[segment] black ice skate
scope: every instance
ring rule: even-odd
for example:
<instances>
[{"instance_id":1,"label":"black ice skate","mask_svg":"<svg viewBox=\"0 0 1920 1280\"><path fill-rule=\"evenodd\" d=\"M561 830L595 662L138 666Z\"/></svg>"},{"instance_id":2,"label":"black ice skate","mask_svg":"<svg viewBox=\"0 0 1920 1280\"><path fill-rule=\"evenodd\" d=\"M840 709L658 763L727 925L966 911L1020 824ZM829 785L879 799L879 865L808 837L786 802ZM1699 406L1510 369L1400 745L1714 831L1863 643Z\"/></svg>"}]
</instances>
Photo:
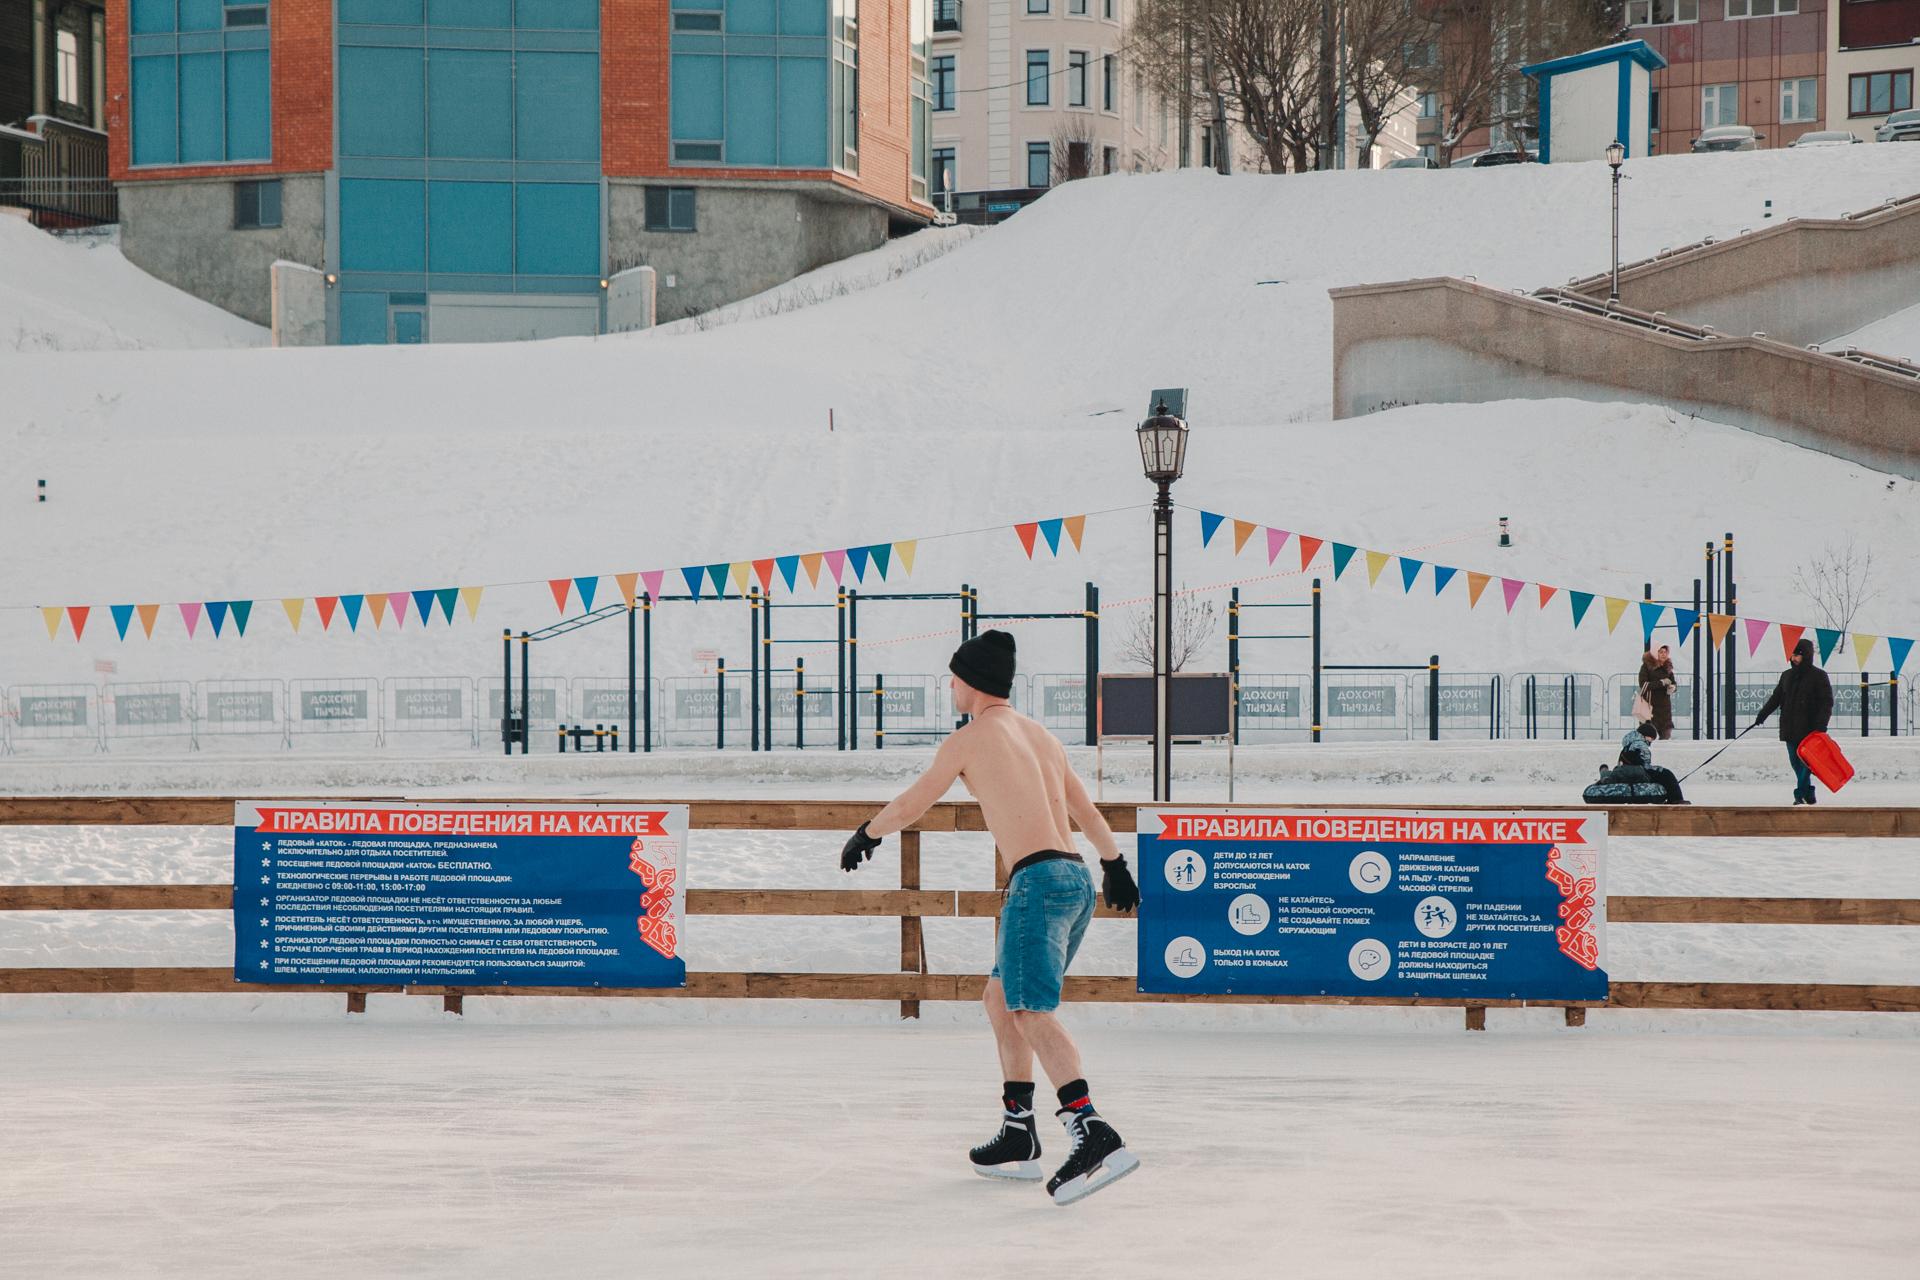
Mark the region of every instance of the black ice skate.
<instances>
[{"instance_id":1,"label":"black ice skate","mask_svg":"<svg viewBox=\"0 0 1920 1280\"><path fill-rule=\"evenodd\" d=\"M1038 1180L1044 1175L1037 1159L1041 1154L1034 1113L1028 1108L1005 1110L1001 1131L992 1142L970 1149L970 1159L974 1170L983 1177L1021 1180Z\"/></svg>"},{"instance_id":2,"label":"black ice skate","mask_svg":"<svg viewBox=\"0 0 1920 1280\"><path fill-rule=\"evenodd\" d=\"M1058 1113L1073 1143L1071 1155L1047 1184L1047 1189L1056 1204L1064 1206L1092 1194L1136 1169L1140 1159L1127 1149L1117 1132L1091 1108L1077 1110L1063 1108Z\"/></svg>"}]
</instances>

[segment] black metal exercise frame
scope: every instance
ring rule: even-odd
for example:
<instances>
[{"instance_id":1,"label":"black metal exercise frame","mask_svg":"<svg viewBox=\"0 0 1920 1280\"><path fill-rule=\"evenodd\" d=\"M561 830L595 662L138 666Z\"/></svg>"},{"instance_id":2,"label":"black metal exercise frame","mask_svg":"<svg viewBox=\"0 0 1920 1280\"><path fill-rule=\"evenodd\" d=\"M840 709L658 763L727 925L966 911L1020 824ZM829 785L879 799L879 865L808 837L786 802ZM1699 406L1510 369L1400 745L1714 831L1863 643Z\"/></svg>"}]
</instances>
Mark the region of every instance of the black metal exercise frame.
<instances>
[{"instance_id":1,"label":"black metal exercise frame","mask_svg":"<svg viewBox=\"0 0 1920 1280\"><path fill-rule=\"evenodd\" d=\"M1228 635L1228 661L1233 703L1233 741L1237 746L1240 741L1241 687L1240 645L1244 641L1276 641L1311 640L1312 682L1311 741L1321 741L1321 709L1320 700L1322 599L1321 578L1312 579L1310 602L1300 603L1242 603L1238 586L1232 589L1229 604ZM1305 634L1267 634L1245 635L1239 630L1241 610L1270 609L1282 610L1310 609L1310 632Z\"/></svg>"},{"instance_id":2,"label":"black metal exercise frame","mask_svg":"<svg viewBox=\"0 0 1920 1280\"><path fill-rule=\"evenodd\" d=\"M1082 620L1085 626L1086 695L1085 700L1085 745L1098 744L1097 687L1099 672L1099 589L1091 582L1086 582L1084 607L1078 612L1031 612L981 613L978 609L978 592L971 593L971 612L972 634L977 636L980 621Z\"/></svg>"},{"instance_id":3,"label":"black metal exercise frame","mask_svg":"<svg viewBox=\"0 0 1920 1280\"><path fill-rule=\"evenodd\" d=\"M773 646L777 644L814 645L834 644L839 685L834 694L838 707L837 750L847 750L848 732L844 692L848 665L848 589L839 587L834 602L775 602L769 590L763 591L757 586L749 586L751 671L750 750L773 750ZM773 636L773 613L775 609L836 610L836 635L830 638L778 637ZM804 658L796 658L795 749L804 749Z\"/></svg>"},{"instance_id":4,"label":"black metal exercise frame","mask_svg":"<svg viewBox=\"0 0 1920 1280\"><path fill-rule=\"evenodd\" d=\"M861 594L857 588L844 591L844 636L840 714L843 741L850 750L859 750L859 683L858 612L860 603L958 601L960 606L960 637L962 642L974 637L978 630L974 612L977 605L977 594L968 583L962 583L959 592L893 592ZM877 750L880 744L880 675L876 672L875 706ZM964 723L964 716L955 724Z\"/></svg>"}]
</instances>

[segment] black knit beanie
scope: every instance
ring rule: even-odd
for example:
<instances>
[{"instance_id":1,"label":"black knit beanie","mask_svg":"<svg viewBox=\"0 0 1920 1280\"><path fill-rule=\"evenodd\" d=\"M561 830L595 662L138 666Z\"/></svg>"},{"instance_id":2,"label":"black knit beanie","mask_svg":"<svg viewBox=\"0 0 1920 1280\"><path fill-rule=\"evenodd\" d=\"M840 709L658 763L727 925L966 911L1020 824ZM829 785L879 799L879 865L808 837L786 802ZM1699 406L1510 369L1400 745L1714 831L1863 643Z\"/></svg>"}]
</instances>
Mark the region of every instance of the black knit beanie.
<instances>
[{"instance_id":1,"label":"black knit beanie","mask_svg":"<svg viewBox=\"0 0 1920 1280\"><path fill-rule=\"evenodd\" d=\"M991 696L1005 698L1010 695L1015 671L1015 640L1009 633L998 630L988 630L961 644L949 662L950 670L972 688Z\"/></svg>"}]
</instances>

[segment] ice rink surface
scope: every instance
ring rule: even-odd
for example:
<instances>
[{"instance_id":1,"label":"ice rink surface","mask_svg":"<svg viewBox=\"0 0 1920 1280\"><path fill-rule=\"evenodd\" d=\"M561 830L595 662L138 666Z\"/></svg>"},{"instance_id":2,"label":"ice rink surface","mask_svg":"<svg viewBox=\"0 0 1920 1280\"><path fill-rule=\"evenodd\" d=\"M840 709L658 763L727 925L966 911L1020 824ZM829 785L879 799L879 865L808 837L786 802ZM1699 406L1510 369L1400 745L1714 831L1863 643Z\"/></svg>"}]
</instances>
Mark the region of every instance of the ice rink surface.
<instances>
[{"instance_id":1,"label":"ice rink surface","mask_svg":"<svg viewBox=\"0 0 1920 1280\"><path fill-rule=\"evenodd\" d=\"M1096 1100L1145 1161L1139 1173L1073 1208L1055 1208L1037 1185L992 1183L970 1173L964 1151L997 1126L997 1073L984 1027L493 1026L436 1015L431 1021L295 1022L15 1019L0 1024L0 1071L10 1098L0 1138L0 1271L19 1276L1053 1276L1912 1276L1920 1166L1920 1042L1826 1037L1589 1035L1577 1031L1375 1035L1091 1029L1083 1039ZM1047 1121L1045 1164L1064 1158L1066 1145Z\"/></svg>"}]
</instances>

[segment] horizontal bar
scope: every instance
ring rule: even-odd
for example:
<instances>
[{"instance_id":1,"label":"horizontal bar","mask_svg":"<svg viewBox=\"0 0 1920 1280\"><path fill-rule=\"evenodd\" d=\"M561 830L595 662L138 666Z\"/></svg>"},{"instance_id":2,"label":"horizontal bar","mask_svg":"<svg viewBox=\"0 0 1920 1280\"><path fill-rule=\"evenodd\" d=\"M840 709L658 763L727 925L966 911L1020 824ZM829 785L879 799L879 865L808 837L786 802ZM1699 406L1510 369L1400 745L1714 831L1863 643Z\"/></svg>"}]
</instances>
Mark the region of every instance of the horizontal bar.
<instances>
[{"instance_id":1,"label":"horizontal bar","mask_svg":"<svg viewBox=\"0 0 1920 1280\"><path fill-rule=\"evenodd\" d=\"M429 995L511 995L668 998L772 998L846 1000L978 1000L984 992L985 975L916 974L689 972L684 988L527 987L364 984L256 984L236 982L230 969L222 967L158 967L150 968L0 968L0 994L375 993ZM1736 983L1613 983L1608 1001L1513 1000L1448 997L1363 997L1319 995L1140 993L1134 978L1122 976L1070 976L1064 981L1063 997L1077 1002L1474 1007L1580 1007L1920 1012L1920 986L1849 984Z\"/></svg>"},{"instance_id":2,"label":"horizontal bar","mask_svg":"<svg viewBox=\"0 0 1920 1280\"><path fill-rule=\"evenodd\" d=\"M1363 671L1423 671L1432 669L1432 665L1428 663L1407 665L1351 664L1322 664L1322 670L1329 671L1340 670Z\"/></svg>"},{"instance_id":3,"label":"horizontal bar","mask_svg":"<svg viewBox=\"0 0 1920 1280\"><path fill-rule=\"evenodd\" d=\"M1920 899L1610 896L1606 913L1610 923L1920 926ZM987 918L998 916L1004 895L998 890L705 889L693 887L687 894L687 912L696 915L854 916ZM230 885L56 885L0 886L0 911L143 910L230 910ZM1104 918L1132 919L1101 904L1096 913Z\"/></svg>"},{"instance_id":4,"label":"horizontal bar","mask_svg":"<svg viewBox=\"0 0 1920 1280\"><path fill-rule=\"evenodd\" d=\"M1307 640L1312 638L1311 633L1305 634L1242 634L1237 637L1240 641L1289 640ZM1328 668L1323 666L1323 669L1347 669L1345 668Z\"/></svg>"},{"instance_id":5,"label":"horizontal bar","mask_svg":"<svg viewBox=\"0 0 1920 1280\"><path fill-rule=\"evenodd\" d=\"M1550 806L1608 815L1611 836L1920 838L1920 807L1635 805L1613 806ZM263 797L75 795L71 796L0 796L0 825L147 826L232 826L235 805ZM689 800L643 795L629 799L598 799L599 803L688 804L694 830L850 831L877 813L880 801L796 800ZM1230 811L1311 806L1316 812L1376 814L1425 811L1513 813L1515 805L1343 804L1305 806L1208 804L1206 808ZM984 821L975 802L938 802L913 827L924 832L986 832ZM1150 802L1101 802L1098 807L1115 833L1135 833L1137 810ZM438 797L445 804L555 804L554 797ZM416 802L395 796L335 796L325 797L264 797L313 803Z\"/></svg>"}]
</instances>

